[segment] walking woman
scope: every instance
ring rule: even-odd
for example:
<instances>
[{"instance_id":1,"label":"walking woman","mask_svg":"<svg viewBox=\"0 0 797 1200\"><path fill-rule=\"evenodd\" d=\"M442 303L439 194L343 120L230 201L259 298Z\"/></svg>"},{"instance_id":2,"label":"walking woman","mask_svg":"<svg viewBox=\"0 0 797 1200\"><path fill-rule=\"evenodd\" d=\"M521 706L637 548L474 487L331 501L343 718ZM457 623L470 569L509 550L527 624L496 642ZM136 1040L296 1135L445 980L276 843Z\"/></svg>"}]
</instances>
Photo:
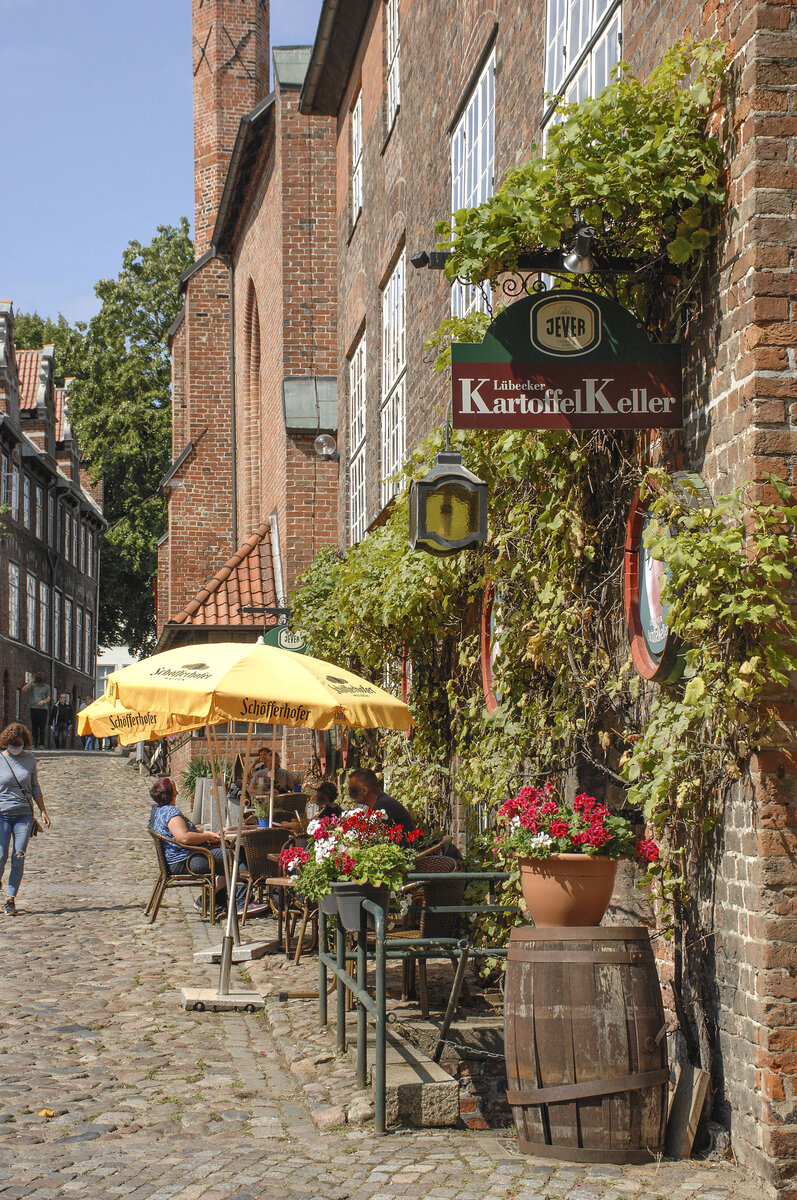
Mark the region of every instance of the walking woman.
<instances>
[{"instance_id":1,"label":"walking woman","mask_svg":"<svg viewBox=\"0 0 797 1200\"><path fill-rule=\"evenodd\" d=\"M49 829L50 823L37 777L36 760L30 752L31 734L22 723L11 723L0 734L0 886L10 853L11 860L4 913L7 917L16 915L15 899L22 881L26 851L34 823L34 800L38 807L44 828Z\"/></svg>"}]
</instances>

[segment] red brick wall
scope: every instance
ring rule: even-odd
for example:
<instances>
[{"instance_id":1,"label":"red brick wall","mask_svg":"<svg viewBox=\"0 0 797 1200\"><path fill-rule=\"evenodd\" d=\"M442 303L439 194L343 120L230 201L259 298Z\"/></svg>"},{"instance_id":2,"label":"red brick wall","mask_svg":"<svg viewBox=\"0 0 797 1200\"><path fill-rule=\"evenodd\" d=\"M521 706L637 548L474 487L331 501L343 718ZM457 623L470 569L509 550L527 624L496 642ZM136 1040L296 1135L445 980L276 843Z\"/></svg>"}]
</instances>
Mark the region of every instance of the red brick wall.
<instances>
[{"instance_id":1,"label":"red brick wall","mask_svg":"<svg viewBox=\"0 0 797 1200\"><path fill-rule=\"evenodd\" d=\"M781 0L642 0L624 5L624 55L639 74L647 74L670 44L686 34L702 37L715 34L730 46L731 104L724 131L731 149L728 215L718 239L716 259L685 339L686 420L682 436L657 447L667 463L700 471L715 493L770 471L797 485L795 350L797 139L797 8ZM502 0L441 5L430 0L401 0L401 110L388 137L382 5L374 3L338 120L339 373L341 436L340 543L347 544L348 355L364 322L368 337L368 518L378 515L381 281L403 238L409 253L435 246L434 224L450 210L450 122L496 21L496 177L529 155L542 115L545 3L521 5ZM794 705L781 695L778 743L753 758L749 777L729 803L717 863L707 865L703 891L696 899L712 938L700 951L690 947L683 987L692 1001L690 970L712 972L712 1004L694 1012L705 1023L699 1042L703 1065L711 1067L718 1111L730 1119L735 1153L790 1200L797 1197L797 1136L792 1125L797 1074L797 1017L793 1014L797 963L797 756ZM450 313L449 290L442 274L407 266L407 450L443 419L447 377L433 375L422 351L423 340ZM350 212L350 107L363 86L364 166L363 210L353 230ZM672 966L662 963L668 998Z\"/></svg>"},{"instance_id":2,"label":"red brick wall","mask_svg":"<svg viewBox=\"0 0 797 1200\"><path fill-rule=\"evenodd\" d=\"M175 392L173 396L173 455L175 459L191 441L195 448L169 483L169 536L159 555L159 625L175 616L232 553L232 457L229 370L229 272L222 262L216 258L197 271L187 282L185 297L185 320L173 340Z\"/></svg>"},{"instance_id":3,"label":"red brick wall","mask_svg":"<svg viewBox=\"0 0 797 1200\"><path fill-rule=\"evenodd\" d=\"M337 462L323 462L312 453L312 438L286 435L282 399L282 381L285 376L336 374L336 335L337 323L334 188L334 122L327 118L308 118L297 113L298 90L278 90L271 131L263 148L246 209L240 214L235 259L237 482L240 537L244 537L276 509L287 590L322 545L336 542ZM313 497L318 497L318 508L313 516Z\"/></svg>"},{"instance_id":4,"label":"red brick wall","mask_svg":"<svg viewBox=\"0 0 797 1200\"><path fill-rule=\"evenodd\" d=\"M268 91L269 0L192 0L195 181L195 234L196 254L199 258L209 247L230 158L241 117L252 110Z\"/></svg>"}]
</instances>

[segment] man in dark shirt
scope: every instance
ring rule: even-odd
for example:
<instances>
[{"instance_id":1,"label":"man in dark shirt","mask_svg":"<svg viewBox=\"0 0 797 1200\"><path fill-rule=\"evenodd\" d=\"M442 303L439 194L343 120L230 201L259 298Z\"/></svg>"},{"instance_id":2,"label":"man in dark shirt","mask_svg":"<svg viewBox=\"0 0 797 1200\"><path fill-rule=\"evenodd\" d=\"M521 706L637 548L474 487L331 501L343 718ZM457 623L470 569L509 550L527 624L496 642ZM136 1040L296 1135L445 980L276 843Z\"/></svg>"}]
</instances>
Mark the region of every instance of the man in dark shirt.
<instances>
[{"instance_id":1,"label":"man in dark shirt","mask_svg":"<svg viewBox=\"0 0 797 1200\"><path fill-rule=\"evenodd\" d=\"M357 804L373 809L383 809L393 823L404 827L405 832L412 832L418 828L418 824L406 808L384 791L374 771L366 768L358 768L351 772L348 779L348 790L350 798Z\"/></svg>"}]
</instances>

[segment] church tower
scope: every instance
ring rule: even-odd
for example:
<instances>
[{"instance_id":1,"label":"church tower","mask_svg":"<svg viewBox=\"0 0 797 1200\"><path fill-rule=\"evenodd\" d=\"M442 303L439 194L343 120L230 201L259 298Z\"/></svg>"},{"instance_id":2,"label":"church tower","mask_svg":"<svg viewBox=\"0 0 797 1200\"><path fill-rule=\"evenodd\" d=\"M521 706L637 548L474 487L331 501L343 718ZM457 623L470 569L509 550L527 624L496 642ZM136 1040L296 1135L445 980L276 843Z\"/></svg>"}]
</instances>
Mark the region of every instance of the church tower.
<instances>
[{"instance_id":1,"label":"church tower","mask_svg":"<svg viewBox=\"0 0 797 1200\"><path fill-rule=\"evenodd\" d=\"M269 0L192 0L193 88L195 176L195 245L197 259L209 248L227 171L241 118L253 110L268 92Z\"/></svg>"}]
</instances>

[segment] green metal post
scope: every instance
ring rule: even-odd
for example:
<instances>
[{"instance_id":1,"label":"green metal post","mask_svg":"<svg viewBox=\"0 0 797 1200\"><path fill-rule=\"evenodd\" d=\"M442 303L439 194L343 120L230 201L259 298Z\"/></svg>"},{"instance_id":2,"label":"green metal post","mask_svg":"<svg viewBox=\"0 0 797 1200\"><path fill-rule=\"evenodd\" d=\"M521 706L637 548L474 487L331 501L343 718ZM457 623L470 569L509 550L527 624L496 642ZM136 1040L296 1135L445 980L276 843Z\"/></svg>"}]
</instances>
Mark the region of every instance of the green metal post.
<instances>
[{"instance_id":1,"label":"green metal post","mask_svg":"<svg viewBox=\"0 0 797 1200\"><path fill-rule=\"evenodd\" d=\"M346 968L346 957L345 932L339 919L336 934L337 997L337 1051L345 1054L346 1048L345 985L342 978Z\"/></svg>"},{"instance_id":2,"label":"green metal post","mask_svg":"<svg viewBox=\"0 0 797 1200\"><path fill-rule=\"evenodd\" d=\"M357 999L357 1087L362 1090L367 1087L367 1011L360 994ZM367 914L361 902L360 907L360 926L357 938L357 981L360 992L365 993L367 986Z\"/></svg>"},{"instance_id":3,"label":"green metal post","mask_svg":"<svg viewBox=\"0 0 797 1200\"><path fill-rule=\"evenodd\" d=\"M324 954L326 947L326 916L319 907L318 916L319 958L319 1022L322 1027L326 1026L328 1021L327 1000L327 970L324 958Z\"/></svg>"},{"instance_id":4,"label":"green metal post","mask_svg":"<svg viewBox=\"0 0 797 1200\"><path fill-rule=\"evenodd\" d=\"M375 1100L375 1135L384 1135L386 1131L386 978L385 915L384 910L374 904L375 938L375 998L376 1004L375 1027L374 1090Z\"/></svg>"}]
</instances>

